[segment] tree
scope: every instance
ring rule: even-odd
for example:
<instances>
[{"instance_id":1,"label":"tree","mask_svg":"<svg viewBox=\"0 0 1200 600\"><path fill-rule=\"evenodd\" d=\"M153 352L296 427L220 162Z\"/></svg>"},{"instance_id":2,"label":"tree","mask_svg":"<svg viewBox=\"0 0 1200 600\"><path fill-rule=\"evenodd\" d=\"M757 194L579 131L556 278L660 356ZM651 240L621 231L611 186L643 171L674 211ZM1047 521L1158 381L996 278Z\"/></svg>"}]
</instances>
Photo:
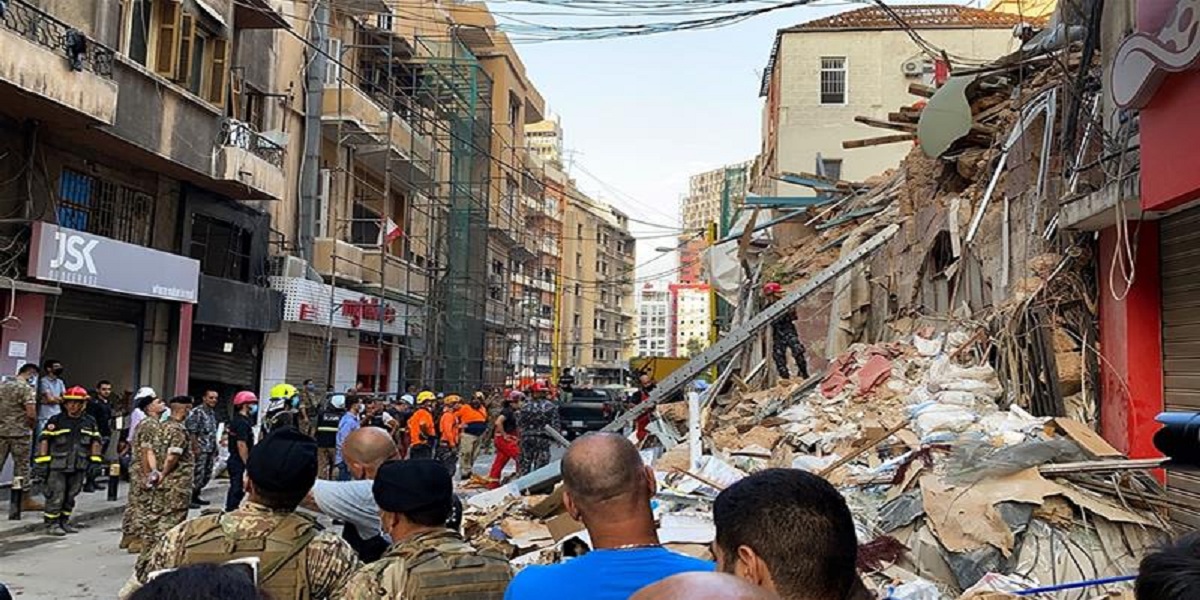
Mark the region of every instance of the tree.
<instances>
[{"instance_id":1,"label":"tree","mask_svg":"<svg viewBox=\"0 0 1200 600\"><path fill-rule=\"evenodd\" d=\"M688 359L689 358L696 356L704 350L704 345L701 339L693 337L688 340L685 347Z\"/></svg>"}]
</instances>

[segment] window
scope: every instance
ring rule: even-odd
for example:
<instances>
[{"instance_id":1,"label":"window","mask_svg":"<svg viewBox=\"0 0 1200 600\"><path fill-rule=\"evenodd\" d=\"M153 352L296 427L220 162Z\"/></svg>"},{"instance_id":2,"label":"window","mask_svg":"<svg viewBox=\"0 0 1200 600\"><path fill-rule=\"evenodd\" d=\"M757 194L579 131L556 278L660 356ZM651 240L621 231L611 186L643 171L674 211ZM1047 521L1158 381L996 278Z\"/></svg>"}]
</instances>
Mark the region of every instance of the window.
<instances>
[{"instance_id":1,"label":"window","mask_svg":"<svg viewBox=\"0 0 1200 600\"><path fill-rule=\"evenodd\" d=\"M842 57L822 57L820 75L820 103L824 105L846 104L847 73L846 68L846 59Z\"/></svg>"},{"instance_id":2,"label":"window","mask_svg":"<svg viewBox=\"0 0 1200 600\"><path fill-rule=\"evenodd\" d=\"M582 224L578 224L577 227L577 233L576 237L578 241L579 240L582 241L584 233L584 228Z\"/></svg>"},{"instance_id":3,"label":"window","mask_svg":"<svg viewBox=\"0 0 1200 600\"><path fill-rule=\"evenodd\" d=\"M251 233L230 223L204 215L193 214L189 256L200 261L201 272L210 276L244 282L250 282L250 259Z\"/></svg>"},{"instance_id":4,"label":"window","mask_svg":"<svg viewBox=\"0 0 1200 600\"><path fill-rule=\"evenodd\" d=\"M582 253L577 253L576 256L576 268L581 269L582 267L582 263L583 257Z\"/></svg>"},{"instance_id":5,"label":"window","mask_svg":"<svg viewBox=\"0 0 1200 600\"><path fill-rule=\"evenodd\" d=\"M520 122L521 108L521 101L517 95L511 92L509 94L509 124L511 125L514 135L517 130L517 127Z\"/></svg>"},{"instance_id":6,"label":"window","mask_svg":"<svg viewBox=\"0 0 1200 600\"><path fill-rule=\"evenodd\" d=\"M61 226L143 246L149 246L152 238L154 199L149 194L64 167L60 175L59 198L56 215Z\"/></svg>"},{"instance_id":7,"label":"window","mask_svg":"<svg viewBox=\"0 0 1200 600\"><path fill-rule=\"evenodd\" d=\"M504 271L504 265L503 261L499 260L493 260L491 266L491 270L493 275L499 276L503 275Z\"/></svg>"},{"instance_id":8,"label":"window","mask_svg":"<svg viewBox=\"0 0 1200 600\"><path fill-rule=\"evenodd\" d=\"M574 285L574 295L578 296L581 295L581 284L577 283L575 284Z\"/></svg>"},{"instance_id":9,"label":"window","mask_svg":"<svg viewBox=\"0 0 1200 600\"><path fill-rule=\"evenodd\" d=\"M837 180L841 180L842 163L842 159L826 159L822 158L820 161L821 174L828 178Z\"/></svg>"},{"instance_id":10,"label":"window","mask_svg":"<svg viewBox=\"0 0 1200 600\"><path fill-rule=\"evenodd\" d=\"M361 246L371 246L378 245L380 240L380 230L381 218L378 213L360 202L356 201L353 206L353 220L350 226L351 237L350 243Z\"/></svg>"},{"instance_id":11,"label":"window","mask_svg":"<svg viewBox=\"0 0 1200 600\"><path fill-rule=\"evenodd\" d=\"M132 0L122 3L122 20L125 28L123 50L128 57L139 64L146 66L148 61L150 30L152 26L152 0Z\"/></svg>"}]
</instances>

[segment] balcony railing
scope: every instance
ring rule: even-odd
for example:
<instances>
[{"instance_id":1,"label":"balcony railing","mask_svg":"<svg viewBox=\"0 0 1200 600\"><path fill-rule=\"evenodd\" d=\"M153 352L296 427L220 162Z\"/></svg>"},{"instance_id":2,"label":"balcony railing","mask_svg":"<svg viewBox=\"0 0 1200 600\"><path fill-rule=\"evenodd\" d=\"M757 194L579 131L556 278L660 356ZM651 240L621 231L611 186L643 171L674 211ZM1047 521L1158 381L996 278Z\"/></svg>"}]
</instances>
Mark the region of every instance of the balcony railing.
<instances>
[{"instance_id":1,"label":"balcony railing","mask_svg":"<svg viewBox=\"0 0 1200 600\"><path fill-rule=\"evenodd\" d=\"M38 44L63 55L68 61L72 70L80 71L87 70L111 80L115 52L104 45L89 39L83 32L70 26L44 11L22 0L0 0L0 19L5 27Z\"/></svg>"},{"instance_id":2,"label":"balcony railing","mask_svg":"<svg viewBox=\"0 0 1200 600\"><path fill-rule=\"evenodd\" d=\"M273 165L282 169L284 148L256 131L250 124L230 118L225 118L222 123L221 132L221 145L244 149Z\"/></svg>"}]
</instances>

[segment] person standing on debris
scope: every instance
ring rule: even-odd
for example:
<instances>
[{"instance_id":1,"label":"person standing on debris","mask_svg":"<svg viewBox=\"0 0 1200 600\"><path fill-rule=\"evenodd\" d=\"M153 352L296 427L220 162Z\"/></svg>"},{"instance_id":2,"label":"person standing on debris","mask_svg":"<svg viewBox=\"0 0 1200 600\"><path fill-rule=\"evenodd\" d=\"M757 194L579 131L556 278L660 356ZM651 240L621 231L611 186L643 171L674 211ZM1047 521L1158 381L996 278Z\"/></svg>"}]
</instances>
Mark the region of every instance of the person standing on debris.
<instances>
[{"instance_id":1,"label":"person standing on debris","mask_svg":"<svg viewBox=\"0 0 1200 600\"><path fill-rule=\"evenodd\" d=\"M629 399L629 405L636 405L647 401L658 385L651 375L644 373L638 377L638 390L632 393ZM648 435L648 427L651 420L651 413L647 412L638 416L635 420L635 426L636 438L639 443L643 441Z\"/></svg>"},{"instance_id":2,"label":"person standing on debris","mask_svg":"<svg viewBox=\"0 0 1200 600\"><path fill-rule=\"evenodd\" d=\"M349 481L351 477L344 461L343 448L346 440L352 433L360 428L363 410L362 397L357 395L346 395L346 410L340 419L336 439L336 448L335 459L338 472L337 481Z\"/></svg>"},{"instance_id":3,"label":"person standing on debris","mask_svg":"<svg viewBox=\"0 0 1200 600\"><path fill-rule=\"evenodd\" d=\"M197 509L211 504L200 496L203 489L211 481L218 450L217 432L218 424L215 408L220 400L216 390L205 390L198 404L187 417L184 425L194 441L194 475L190 508Z\"/></svg>"},{"instance_id":4,"label":"person standing on debris","mask_svg":"<svg viewBox=\"0 0 1200 600\"><path fill-rule=\"evenodd\" d=\"M122 536L119 547L133 553L140 553L144 545L145 520L149 510L150 491L153 486L148 484L152 478L156 481L160 477L158 460L152 451L152 442L157 436L157 431L162 425L160 418L167 406L148 387L139 391L137 410L142 416L137 425L130 445L131 461L127 503L122 522Z\"/></svg>"},{"instance_id":5,"label":"person standing on debris","mask_svg":"<svg viewBox=\"0 0 1200 600\"><path fill-rule=\"evenodd\" d=\"M167 420L163 422L152 442L153 461L159 470L152 473L148 482L151 488L146 525L143 531L144 542L143 553L166 532L186 519L192 496L194 477L194 457L191 439L184 424L194 402L191 396L173 396L168 403L169 412Z\"/></svg>"},{"instance_id":6,"label":"person standing on debris","mask_svg":"<svg viewBox=\"0 0 1200 600\"><path fill-rule=\"evenodd\" d=\"M317 418L316 434L315 438L318 445L318 478L324 480L335 480L334 466L338 464L337 455L337 439L341 420L346 412L345 408L346 396L342 394L330 394Z\"/></svg>"},{"instance_id":7,"label":"person standing on debris","mask_svg":"<svg viewBox=\"0 0 1200 600\"><path fill-rule=\"evenodd\" d=\"M771 323L772 341L772 355L780 379L790 379L790 374L787 362L787 353L790 351L797 365L799 374L804 380L809 377L804 347L799 338L795 323L795 311L787 311ZM782 299L783 288L778 282L767 282L763 288L764 299L767 307Z\"/></svg>"},{"instance_id":8,"label":"person standing on debris","mask_svg":"<svg viewBox=\"0 0 1200 600\"><path fill-rule=\"evenodd\" d=\"M24 484L25 493L22 498L22 510L39 511L45 507L35 500L30 485L30 458L32 454L33 429L37 422L36 399L34 388L39 369L36 364L30 363L21 366L17 373L16 378L0 383L0 467L4 464L11 454L13 461L13 475Z\"/></svg>"},{"instance_id":9,"label":"person standing on debris","mask_svg":"<svg viewBox=\"0 0 1200 600\"><path fill-rule=\"evenodd\" d=\"M593 433L573 441L562 460L563 501L568 515L585 525L595 550L560 564L545 566L529 566L516 575L505 596L505 600L530 600L557 597L579 600L624 600L643 587L675 574L693 571L713 571L713 563L671 552L660 544L650 502L657 490L654 470L644 464L636 447L621 435L610 433Z\"/></svg>"},{"instance_id":10,"label":"person standing on debris","mask_svg":"<svg viewBox=\"0 0 1200 600\"><path fill-rule=\"evenodd\" d=\"M112 437L114 424L112 397L113 386L108 380L101 380L96 384L95 393L91 395L86 407L86 412L96 421L97 429L101 437L101 452L102 460L101 464L94 465L88 471L83 490L86 494L107 488L104 476L104 464L110 462L109 453L109 445Z\"/></svg>"},{"instance_id":11,"label":"person standing on debris","mask_svg":"<svg viewBox=\"0 0 1200 600\"><path fill-rule=\"evenodd\" d=\"M481 437L485 434L487 427L487 410L484 404L485 398L483 392L475 392L469 402L460 407L457 413L460 424L461 432L459 447L459 478L464 481L471 479L473 463Z\"/></svg>"},{"instance_id":12,"label":"person standing on debris","mask_svg":"<svg viewBox=\"0 0 1200 600\"><path fill-rule=\"evenodd\" d=\"M63 392L61 398L66 411L49 417L39 437L38 452L33 460L34 468L45 482L46 500L43 516L48 535L60 536L78 532L71 526L70 521L76 498L81 491L88 472L92 466L101 463L101 439L94 419L84 411L89 397L88 393L83 387L75 386Z\"/></svg>"},{"instance_id":13,"label":"person standing on debris","mask_svg":"<svg viewBox=\"0 0 1200 600\"><path fill-rule=\"evenodd\" d=\"M520 391L511 391L508 396L503 402L502 409L493 426L493 440L496 452L488 477L488 488L493 489L499 487L503 470L509 461L519 461L519 442L516 412L524 396Z\"/></svg>"},{"instance_id":14,"label":"person standing on debris","mask_svg":"<svg viewBox=\"0 0 1200 600\"><path fill-rule=\"evenodd\" d=\"M437 437L433 412L433 405L437 397L430 391L426 390L419 393L416 398L417 406L407 424L410 438L409 459L433 459Z\"/></svg>"},{"instance_id":15,"label":"person standing on debris","mask_svg":"<svg viewBox=\"0 0 1200 600\"><path fill-rule=\"evenodd\" d=\"M844 498L827 480L799 469L767 469L745 477L722 491L713 504L713 515L716 531L714 550L720 571L736 575L777 594L785 600L863 600L871 597L856 571L858 548L853 518Z\"/></svg>"},{"instance_id":16,"label":"person standing on debris","mask_svg":"<svg viewBox=\"0 0 1200 600\"><path fill-rule=\"evenodd\" d=\"M450 394L444 399L442 413L438 420L439 441L435 455L435 459L444 465L449 473L453 476L459 456L460 426L457 410L461 400L457 394Z\"/></svg>"},{"instance_id":17,"label":"person standing on debris","mask_svg":"<svg viewBox=\"0 0 1200 600\"><path fill-rule=\"evenodd\" d=\"M395 542L379 561L361 568L350 579L337 597L347 600L366 598L402 598L406 600L425 600L433 598L501 598L512 577L512 570L506 556L478 550L465 541L458 532L449 530L444 525L453 508L453 484L451 474L433 460L389 461L380 468L372 486L373 496L380 510L379 517L384 528Z\"/></svg>"},{"instance_id":18,"label":"person standing on debris","mask_svg":"<svg viewBox=\"0 0 1200 600\"><path fill-rule=\"evenodd\" d=\"M334 534L322 531L315 519L296 510L314 484L316 477L316 445L314 440L289 427L268 434L251 450L247 466L247 502L235 511L201 516L171 529L137 566L133 577L122 591L121 598L127 598L138 587L146 583L153 572L188 565L225 562L237 558L255 557L260 560L259 587L271 597L280 599L303 598L311 600L326 600L344 587L351 574L361 566L353 550Z\"/></svg>"},{"instance_id":19,"label":"person standing on debris","mask_svg":"<svg viewBox=\"0 0 1200 600\"><path fill-rule=\"evenodd\" d=\"M236 412L230 423L227 445L229 454L227 465L230 485L225 504L225 510L229 512L237 509L245 496L244 476L250 453L255 444L255 417L259 409L259 402L256 395L249 391L241 391L234 395L233 404Z\"/></svg>"},{"instance_id":20,"label":"person standing on debris","mask_svg":"<svg viewBox=\"0 0 1200 600\"><path fill-rule=\"evenodd\" d=\"M550 463L552 438L545 431L546 425L556 430L561 430L560 416L557 407L549 398L549 389L543 381L537 379L530 388L531 400L522 404L516 415L517 425L519 429L519 445L520 449L518 461L519 472L523 475L534 471Z\"/></svg>"}]
</instances>

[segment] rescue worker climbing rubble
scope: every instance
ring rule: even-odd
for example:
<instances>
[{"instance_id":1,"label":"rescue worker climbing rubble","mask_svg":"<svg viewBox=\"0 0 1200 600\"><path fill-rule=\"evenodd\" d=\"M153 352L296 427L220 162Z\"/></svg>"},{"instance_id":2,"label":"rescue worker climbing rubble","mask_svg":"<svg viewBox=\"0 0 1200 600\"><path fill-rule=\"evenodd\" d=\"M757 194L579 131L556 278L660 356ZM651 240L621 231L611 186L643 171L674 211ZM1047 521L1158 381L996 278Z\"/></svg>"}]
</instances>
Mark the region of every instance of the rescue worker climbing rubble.
<instances>
[{"instance_id":1,"label":"rescue worker climbing rubble","mask_svg":"<svg viewBox=\"0 0 1200 600\"><path fill-rule=\"evenodd\" d=\"M523 404L516 414L516 419L519 430L519 439L520 453L518 459L518 472L524 475L550 463L551 438L544 430L547 425L556 430L562 430L558 408L549 398L550 392L549 388L542 380L536 380L529 389L531 400Z\"/></svg>"},{"instance_id":2,"label":"rescue worker climbing rubble","mask_svg":"<svg viewBox=\"0 0 1200 600\"><path fill-rule=\"evenodd\" d=\"M809 376L805 354L805 349L799 338L795 323L795 312L788 311L771 323L772 341L772 355L779 377L783 379L790 379L790 374L787 362L787 355L789 350L797 365L799 376L805 380ZM770 306L782 298L783 287L778 282L769 282L764 285L763 290L765 305Z\"/></svg>"}]
</instances>

